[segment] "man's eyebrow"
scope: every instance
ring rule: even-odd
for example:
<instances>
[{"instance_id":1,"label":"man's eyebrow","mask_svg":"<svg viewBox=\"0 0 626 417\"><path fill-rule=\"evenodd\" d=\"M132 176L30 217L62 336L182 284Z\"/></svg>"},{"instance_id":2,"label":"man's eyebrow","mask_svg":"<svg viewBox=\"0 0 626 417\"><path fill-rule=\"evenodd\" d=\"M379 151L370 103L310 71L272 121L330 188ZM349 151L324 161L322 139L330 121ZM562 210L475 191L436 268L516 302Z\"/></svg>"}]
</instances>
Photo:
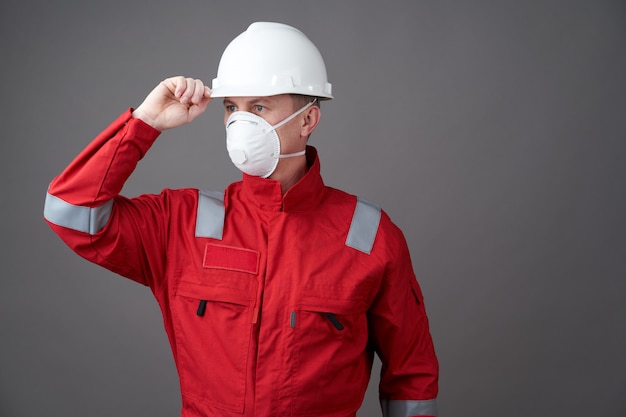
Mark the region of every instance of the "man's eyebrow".
<instances>
[{"instance_id":1,"label":"man's eyebrow","mask_svg":"<svg viewBox=\"0 0 626 417\"><path fill-rule=\"evenodd\" d=\"M265 104L270 103L273 101L271 99L267 97L262 96L260 97L252 97L246 100L244 104L246 105L250 105L256 103L260 103ZM225 97L223 101L224 105L234 105L236 104L233 100L226 98Z\"/></svg>"}]
</instances>

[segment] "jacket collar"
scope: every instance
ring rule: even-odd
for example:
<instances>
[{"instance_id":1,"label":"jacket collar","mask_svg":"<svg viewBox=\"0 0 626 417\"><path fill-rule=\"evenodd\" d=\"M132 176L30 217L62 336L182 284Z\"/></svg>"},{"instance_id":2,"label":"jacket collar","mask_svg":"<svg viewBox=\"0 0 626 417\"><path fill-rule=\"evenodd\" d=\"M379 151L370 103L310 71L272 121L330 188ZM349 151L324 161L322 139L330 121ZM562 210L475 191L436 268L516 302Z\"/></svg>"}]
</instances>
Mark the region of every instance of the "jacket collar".
<instances>
[{"instance_id":1,"label":"jacket collar","mask_svg":"<svg viewBox=\"0 0 626 417\"><path fill-rule=\"evenodd\" d=\"M315 208L323 196L324 184L320 172L320 165L317 150L311 146L307 146L306 152L307 162L309 166L307 173L294 185L283 196L280 183L275 180L267 179L243 174L243 194L248 201L262 209L273 211L298 212Z\"/></svg>"}]
</instances>

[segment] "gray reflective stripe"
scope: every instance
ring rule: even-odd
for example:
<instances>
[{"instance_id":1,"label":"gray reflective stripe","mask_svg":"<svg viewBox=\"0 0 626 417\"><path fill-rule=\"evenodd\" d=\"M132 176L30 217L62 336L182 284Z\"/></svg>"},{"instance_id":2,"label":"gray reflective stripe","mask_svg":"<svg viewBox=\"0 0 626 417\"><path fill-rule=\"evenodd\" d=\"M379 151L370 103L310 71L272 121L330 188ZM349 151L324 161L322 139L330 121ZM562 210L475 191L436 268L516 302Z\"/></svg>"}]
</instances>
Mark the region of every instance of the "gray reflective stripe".
<instances>
[{"instance_id":1,"label":"gray reflective stripe","mask_svg":"<svg viewBox=\"0 0 626 417\"><path fill-rule=\"evenodd\" d=\"M105 227L110 217L113 205L113 200L110 200L99 206L94 208L74 205L67 202L57 197L47 193L44 208L44 217L53 224L93 235Z\"/></svg>"},{"instance_id":2,"label":"gray reflective stripe","mask_svg":"<svg viewBox=\"0 0 626 417\"><path fill-rule=\"evenodd\" d=\"M435 398L432 400L381 400L381 406L383 414L383 417L401 417L424 416L438 416L437 402Z\"/></svg>"},{"instance_id":3,"label":"gray reflective stripe","mask_svg":"<svg viewBox=\"0 0 626 417\"><path fill-rule=\"evenodd\" d=\"M212 238L222 240L225 211L223 200L224 196L223 192L200 190L199 195L196 223L195 237L201 237Z\"/></svg>"},{"instance_id":4,"label":"gray reflective stripe","mask_svg":"<svg viewBox=\"0 0 626 417\"><path fill-rule=\"evenodd\" d=\"M353 248L368 254L371 252L377 232L381 216L381 209L375 204L363 199L358 198L357 203L347 238L346 245Z\"/></svg>"}]
</instances>

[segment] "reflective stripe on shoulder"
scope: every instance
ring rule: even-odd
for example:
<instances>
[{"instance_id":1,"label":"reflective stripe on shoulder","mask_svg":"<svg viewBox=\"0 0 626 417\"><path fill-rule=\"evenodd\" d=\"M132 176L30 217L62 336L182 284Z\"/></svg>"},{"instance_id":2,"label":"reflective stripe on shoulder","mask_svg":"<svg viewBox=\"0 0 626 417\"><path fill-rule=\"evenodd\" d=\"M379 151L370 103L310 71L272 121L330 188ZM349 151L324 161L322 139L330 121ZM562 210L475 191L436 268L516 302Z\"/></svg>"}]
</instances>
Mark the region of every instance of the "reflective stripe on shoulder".
<instances>
[{"instance_id":1,"label":"reflective stripe on shoulder","mask_svg":"<svg viewBox=\"0 0 626 417\"><path fill-rule=\"evenodd\" d=\"M198 203L196 223L195 236L207 238L222 239L225 213L224 200L224 192L200 190Z\"/></svg>"},{"instance_id":2,"label":"reflective stripe on shoulder","mask_svg":"<svg viewBox=\"0 0 626 417\"><path fill-rule=\"evenodd\" d=\"M433 399L434 400L381 400L381 406L383 414L383 417L401 417L424 416L431 416L435 417L438 415L437 400Z\"/></svg>"},{"instance_id":3,"label":"reflective stripe on shoulder","mask_svg":"<svg viewBox=\"0 0 626 417\"><path fill-rule=\"evenodd\" d=\"M114 200L110 200L99 206L94 208L74 205L67 202L47 192L44 208L44 218L56 225L93 235L103 229L106 225L111 215Z\"/></svg>"},{"instance_id":4,"label":"reflective stripe on shoulder","mask_svg":"<svg viewBox=\"0 0 626 417\"><path fill-rule=\"evenodd\" d=\"M381 217L381 209L375 204L364 199L358 198L355 210L347 237L346 244L348 246L370 255L374 243Z\"/></svg>"}]
</instances>

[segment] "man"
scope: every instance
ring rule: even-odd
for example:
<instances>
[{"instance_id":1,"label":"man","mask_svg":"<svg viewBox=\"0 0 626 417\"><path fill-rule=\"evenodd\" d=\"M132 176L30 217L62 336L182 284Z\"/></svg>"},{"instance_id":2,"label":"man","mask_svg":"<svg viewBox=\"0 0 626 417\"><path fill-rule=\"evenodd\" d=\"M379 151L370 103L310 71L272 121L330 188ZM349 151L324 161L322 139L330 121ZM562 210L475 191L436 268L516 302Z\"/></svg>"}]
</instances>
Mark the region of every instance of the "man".
<instances>
[{"instance_id":1,"label":"man","mask_svg":"<svg viewBox=\"0 0 626 417\"><path fill-rule=\"evenodd\" d=\"M323 185L316 150L306 142L320 121L319 101L333 98L323 61L316 47L299 30L277 23L254 23L231 43L223 54L212 90L196 79L173 77L161 82L135 111L128 110L103 132L49 185L44 214L51 227L76 253L108 269L150 287L159 303L179 374L183 401L182 416L356 416L369 380L374 352L382 359L380 398L384 417L436 416L438 366L429 330L422 295L412 269L408 248L401 232L376 205ZM228 152L234 164L243 171L243 180L230 185L223 193L191 189L165 190L160 195L145 195L130 199L118 195L122 186L161 131L188 123L203 113L211 99L223 97Z\"/></svg>"}]
</instances>

